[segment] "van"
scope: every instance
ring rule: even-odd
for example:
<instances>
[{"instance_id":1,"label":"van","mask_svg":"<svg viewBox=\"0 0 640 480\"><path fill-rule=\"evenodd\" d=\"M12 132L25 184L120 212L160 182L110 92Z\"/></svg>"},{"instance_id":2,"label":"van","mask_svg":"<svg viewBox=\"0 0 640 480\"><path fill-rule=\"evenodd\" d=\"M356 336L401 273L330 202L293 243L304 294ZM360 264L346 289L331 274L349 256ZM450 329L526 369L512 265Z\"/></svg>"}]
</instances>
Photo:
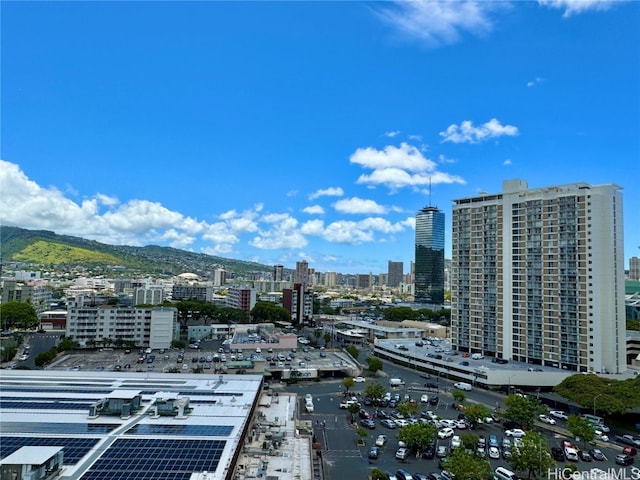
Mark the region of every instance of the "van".
<instances>
[{"instance_id":1,"label":"van","mask_svg":"<svg viewBox=\"0 0 640 480\"><path fill-rule=\"evenodd\" d=\"M494 480L518 480L518 479L517 475L513 472L504 467L497 467L494 473Z\"/></svg>"},{"instance_id":2,"label":"van","mask_svg":"<svg viewBox=\"0 0 640 480\"><path fill-rule=\"evenodd\" d=\"M604 423L604 419L600 417L595 415L588 414L584 414L580 416L587 420L591 423L600 425Z\"/></svg>"},{"instance_id":3,"label":"van","mask_svg":"<svg viewBox=\"0 0 640 480\"><path fill-rule=\"evenodd\" d=\"M473 360L477 360L484 359L484 355L481 353L475 353L471 355L471 357Z\"/></svg>"},{"instance_id":4,"label":"van","mask_svg":"<svg viewBox=\"0 0 640 480\"><path fill-rule=\"evenodd\" d=\"M472 389L472 385L468 383L464 382L456 382L458 383L454 383L454 388L464 391L471 391Z\"/></svg>"},{"instance_id":5,"label":"van","mask_svg":"<svg viewBox=\"0 0 640 480\"><path fill-rule=\"evenodd\" d=\"M392 387L402 386L405 385L405 381L399 378L391 378L389 381L389 385Z\"/></svg>"}]
</instances>

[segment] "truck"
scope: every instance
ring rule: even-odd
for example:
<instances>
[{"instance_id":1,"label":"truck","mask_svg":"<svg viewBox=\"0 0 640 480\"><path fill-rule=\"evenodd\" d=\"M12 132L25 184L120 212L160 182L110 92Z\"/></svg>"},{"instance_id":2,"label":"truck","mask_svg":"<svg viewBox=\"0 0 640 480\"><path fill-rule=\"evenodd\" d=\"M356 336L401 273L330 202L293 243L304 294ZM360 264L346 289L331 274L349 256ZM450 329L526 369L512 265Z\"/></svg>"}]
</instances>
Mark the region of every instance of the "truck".
<instances>
[{"instance_id":1,"label":"truck","mask_svg":"<svg viewBox=\"0 0 640 480\"><path fill-rule=\"evenodd\" d=\"M389 385L392 387L396 387L405 385L405 383L403 379L399 378L392 378L390 379L389 380Z\"/></svg>"}]
</instances>

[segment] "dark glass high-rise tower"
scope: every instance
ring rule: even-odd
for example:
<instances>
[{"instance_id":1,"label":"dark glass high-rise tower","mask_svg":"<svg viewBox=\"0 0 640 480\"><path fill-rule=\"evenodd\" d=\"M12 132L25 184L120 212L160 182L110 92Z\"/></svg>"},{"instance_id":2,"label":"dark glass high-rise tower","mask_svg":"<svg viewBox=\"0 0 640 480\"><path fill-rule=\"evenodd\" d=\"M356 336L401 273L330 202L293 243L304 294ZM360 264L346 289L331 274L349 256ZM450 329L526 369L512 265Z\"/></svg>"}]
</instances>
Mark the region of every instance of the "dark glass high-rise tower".
<instances>
[{"instance_id":1,"label":"dark glass high-rise tower","mask_svg":"<svg viewBox=\"0 0 640 480\"><path fill-rule=\"evenodd\" d=\"M425 207L418 212L416 216L415 269L415 277L414 281L415 287L414 298L417 303L444 304L444 271L445 267L444 256L445 242L444 238L445 226L445 217L443 212L434 207Z\"/></svg>"}]
</instances>

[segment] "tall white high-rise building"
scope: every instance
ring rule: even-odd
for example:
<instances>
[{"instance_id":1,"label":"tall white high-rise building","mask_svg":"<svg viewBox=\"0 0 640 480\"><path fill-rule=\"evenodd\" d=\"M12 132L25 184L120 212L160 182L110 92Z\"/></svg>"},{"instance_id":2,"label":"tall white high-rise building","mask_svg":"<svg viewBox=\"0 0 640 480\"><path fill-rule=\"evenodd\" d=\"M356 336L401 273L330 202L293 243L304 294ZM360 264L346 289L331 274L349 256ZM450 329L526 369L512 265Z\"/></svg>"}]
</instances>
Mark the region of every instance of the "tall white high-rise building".
<instances>
[{"instance_id":1,"label":"tall white high-rise building","mask_svg":"<svg viewBox=\"0 0 640 480\"><path fill-rule=\"evenodd\" d=\"M478 352L511 360L584 372L620 373L626 370L622 194L619 186L611 184L597 186L581 183L532 189L523 180L508 180L503 183L503 192L455 200L452 222L452 338L454 347L463 351Z\"/></svg>"}]
</instances>

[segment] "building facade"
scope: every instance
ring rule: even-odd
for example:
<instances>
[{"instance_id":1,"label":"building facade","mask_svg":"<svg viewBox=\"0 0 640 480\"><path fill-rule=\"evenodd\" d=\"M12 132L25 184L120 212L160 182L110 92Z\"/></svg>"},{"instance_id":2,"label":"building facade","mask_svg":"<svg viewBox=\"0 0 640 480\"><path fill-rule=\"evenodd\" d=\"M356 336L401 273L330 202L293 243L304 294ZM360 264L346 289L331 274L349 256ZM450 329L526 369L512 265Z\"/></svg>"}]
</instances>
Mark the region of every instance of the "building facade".
<instances>
[{"instance_id":1,"label":"building facade","mask_svg":"<svg viewBox=\"0 0 640 480\"><path fill-rule=\"evenodd\" d=\"M387 286L392 287L397 287L404 281L403 266L403 262L396 262L389 260L388 263Z\"/></svg>"},{"instance_id":2,"label":"building facade","mask_svg":"<svg viewBox=\"0 0 640 480\"><path fill-rule=\"evenodd\" d=\"M231 287L228 291L226 302L227 306L233 308L243 310L249 319L250 312L256 304L257 298L256 291L249 287Z\"/></svg>"},{"instance_id":3,"label":"building facade","mask_svg":"<svg viewBox=\"0 0 640 480\"><path fill-rule=\"evenodd\" d=\"M629 260L629 279L637 281L640 280L640 258L636 257L631 257Z\"/></svg>"},{"instance_id":4,"label":"building facade","mask_svg":"<svg viewBox=\"0 0 640 480\"><path fill-rule=\"evenodd\" d=\"M94 306L92 302L85 303L85 298L81 296L69 301L67 311L66 336L71 338L82 346L106 342L114 345L117 341L132 342L137 346L147 346L151 348L169 348L173 339L177 317L177 309L172 307L122 307L107 305Z\"/></svg>"},{"instance_id":5,"label":"building facade","mask_svg":"<svg viewBox=\"0 0 640 480\"><path fill-rule=\"evenodd\" d=\"M415 287L414 297L416 302L440 305L444 304L444 277L445 217L443 212L434 207L425 207L416 214L415 259L415 275L414 279Z\"/></svg>"},{"instance_id":6,"label":"building facade","mask_svg":"<svg viewBox=\"0 0 640 480\"><path fill-rule=\"evenodd\" d=\"M452 233L452 341L454 348L522 362L582 372L620 373L626 370L625 347L623 233L622 196L617 185L594 186L583 183L532 189L522 180L504 181L503 193L454 200Z\"/></svg>"}]
</instances>

